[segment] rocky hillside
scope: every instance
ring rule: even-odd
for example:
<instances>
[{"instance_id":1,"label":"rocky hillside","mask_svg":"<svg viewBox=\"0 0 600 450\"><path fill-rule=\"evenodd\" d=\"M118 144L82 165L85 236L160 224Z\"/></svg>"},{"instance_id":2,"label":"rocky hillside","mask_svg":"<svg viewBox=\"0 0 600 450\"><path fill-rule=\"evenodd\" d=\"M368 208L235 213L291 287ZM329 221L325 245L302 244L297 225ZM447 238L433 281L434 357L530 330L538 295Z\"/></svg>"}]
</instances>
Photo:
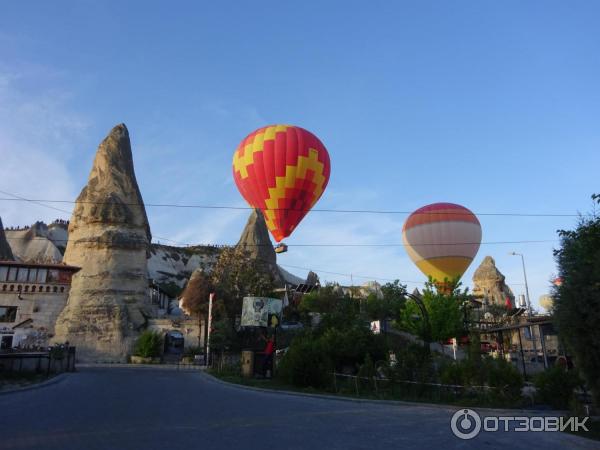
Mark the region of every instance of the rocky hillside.
<instances>
[{"instance_id":1,"label":"rocky hillside","mask_svg":"<svg viewBox=\"0 0 600 450\"><path fill-rule=\"evenodd\" d=\"M48 225L43 222L37 222L31 226L15 228L8 228L4 230L8 242L11 248L15 259L22 262L43 262L54 263L62 261L63 256L66 246L68 233L67 230L68 224L66 221L58 220Z\"/></svg>"},{"instance_id":2,"label":"rocky hillside","mask_svg":"<svg viewBox=\"0 0 600 450\"><path fill-rule=\"evenodd\" d=\"M201 246L179 247L156 244L151 244L150 257L148 261L148 276L161 286L165 291L174 296L180 295L179 294L187 282L194 270L200 268L209 272L217 261L221 249L219 247L207 246Z\"/></svg>"},{"instance_id":3,"label":"rocky hillside","mask_svg":"<svg viewBox=\"0 0 600 450\"><path fill-rule=\"evenodd\" d=\"M0 220L0 260L15 260L13 255L12 250L6 238L2 224L1 217Z\"/></svg>"}]
</instances>

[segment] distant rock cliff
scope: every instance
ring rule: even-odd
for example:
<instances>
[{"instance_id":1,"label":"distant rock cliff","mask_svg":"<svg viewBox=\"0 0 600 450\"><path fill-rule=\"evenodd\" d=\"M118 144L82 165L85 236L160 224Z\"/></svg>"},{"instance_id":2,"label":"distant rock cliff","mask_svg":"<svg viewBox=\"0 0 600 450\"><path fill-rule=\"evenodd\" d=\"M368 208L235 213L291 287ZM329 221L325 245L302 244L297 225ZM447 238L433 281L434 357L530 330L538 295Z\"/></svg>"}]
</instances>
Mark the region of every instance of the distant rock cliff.
<instances>
[{"instance_id":1,"label":"distant rock cliff","mask_svg":"<svg viewBox=\"0 0 600 450\"><path fill-rule=\"evenodd\" d=\"M124 124L115 127L99 146L87 184L79 194L69 226L69 238L63 262L82 268L74 275L67 304L57 320L55 341L68 341L78 347L78 359L85 361L125 361L135 339L145 324L149 309L147 303L148 277L147 258L149 254L151 237L145 209L135 175L128 131Z\"/></svg>"},{"instance_id":2,"label":"distant rock cliff","mask_svg":"<svg viewBox=\"0 0 600 450\"><path fill-rule=\"evenodd\" d=\"M39 221L29 227L6 230L6 234L16 260L23 262L50 263L57 263L62 260L67 241L67 227L66 223L53 223L48 226L43 222Z\"/></svg>"},{"instance_id":3,"label":"distant rock cliff","mask_svg":"<svg viewBox=\"0 0 600 450\"><path fill-rule=\"evenodd\" d=\"M161 286L166 291L175 297L179 294L195 270L199 269L210 272L215 264L221 251L221 247L199 246L179 247L156 244L152 244L148 266L149 277Z\"/></svg>"},{"instance_id":4,"label":"distant rock cliff","mask_svg":"<svg viewBox=\"0 0 600 450\"><path fill-rule=\"evenodd\" d=\"M5 235L4 230L1 219L0 217L0 260L15 260L10 246L7 240Z\"/></svg>"},{"instance_id":5,"label":"distant rock cliff","mask_svg":"<svg viewBox=\"0 0 600 450\"><path fill-rule=\"evenodd\" d=\"M486 256L481 264L474 273L473 278L474 287L473 288L473 295L487 300L492 304L496 304L506 306L508 300L514 308L514 295L511 289L505 284L505 276L496 268L494 259L490 256Z\"/></svg>"}]
</instances>

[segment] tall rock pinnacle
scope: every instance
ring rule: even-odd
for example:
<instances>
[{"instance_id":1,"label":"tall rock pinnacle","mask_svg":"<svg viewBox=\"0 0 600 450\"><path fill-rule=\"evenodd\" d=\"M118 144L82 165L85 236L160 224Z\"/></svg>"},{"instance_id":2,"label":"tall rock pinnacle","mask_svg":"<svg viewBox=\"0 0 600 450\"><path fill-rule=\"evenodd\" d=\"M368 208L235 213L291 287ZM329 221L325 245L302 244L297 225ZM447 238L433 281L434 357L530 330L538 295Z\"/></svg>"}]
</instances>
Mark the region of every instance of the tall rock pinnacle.
<instances>
[{"instance_id":1,"label":"tall rock pinnacle","mask_svg":"<svg viewBox=\"0 0 600 450\"><path fill-rule=\"evenodd\" d=\"M98 148L88 182L79 195L70 221L68 242L63 261L67 264L80 267L80 271L74 275L67 303L57 320L55 342L67 341L77 346L78 359L82 361L124 361L146 320L148 282L147 277L147 258L151 237L145 209L135 176L130 142L127 128L123 123L114 127Z\"/></svg>"},{"instance_id":2,"label":"tall rock pinnacle","mask_svg":"<svg viewBox=\"0 0 600 450\"><path fill-rule=\"evenodd\" d=\"M237 245L238 248L243 248L251 258L259 260L270 265L276 265L276 254L273 247L263 214L259 209L254 209L249 218Z\"/></svg>"},{"instance_id":3,"label":"tall rock pinnacle","mask_svg":"<svg viewBox=\"0 0 600 450\"><path fill-rule=\"evenodd\" d=\"M14 260L14 258L10 245L9 245L5 235L3 225L0 217L0 261L7 260Z\"/></svg>"},{"instance_id":4,"label":"tall rock pinnacle","mask_svg":"<svg viewBox=\"0 0 600 450\"><path fill-rule=\"evenodd\" d=\"M472 292L475 296L487 299L490 303L504 306L508 306L508 302L514 307L514 295L510 287L505 284L505 276L496 268L494 259L490 256L486 256L480 265L474 273L473 278L474 287Z\"/></svg>"},{"instance_id":5,"label":"tall rock pinnacle","mask_svg":"<svg viewBox=\"0 0 600 450\"><path fill-rule=\"evenodd\" d=\"M269 232L262 212L258 209L254 209L249 218L236 247L245 251L249 258L257 260L260 264L264 268L273 275L275 282L278 284L282 283L283 279L276 262L276 254L272 243L270 239Z\"/></svg>"}]
</instances>

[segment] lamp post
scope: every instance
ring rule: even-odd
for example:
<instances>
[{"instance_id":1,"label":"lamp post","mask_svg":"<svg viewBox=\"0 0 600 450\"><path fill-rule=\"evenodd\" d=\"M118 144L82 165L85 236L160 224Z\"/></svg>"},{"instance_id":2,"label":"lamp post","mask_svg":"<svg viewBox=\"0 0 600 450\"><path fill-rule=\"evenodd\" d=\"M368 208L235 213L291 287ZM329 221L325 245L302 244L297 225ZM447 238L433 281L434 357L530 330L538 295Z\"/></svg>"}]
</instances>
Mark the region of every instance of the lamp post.
<instances>
[{"instance_id":1,"label":"lamp post","mask_svg":"<svg viewBox=\"0 0 600 450\"><path fill-rule=\"evenodd\" d=\"M424 321L424 327L423 331L424 333L423 338L424 342L424 346L428 354L430 353L431 327L429 320L429 316L426 309L425 305L421 297L416 292L412 293L404 292L405 297L414 301L417 305L421 313L421 315Z\"/></svg>"},{"instance_id":2,"label":"lamp post","mask_svg":"<svg viewBox=\"0 0 600 450\"><path fill-rule=\"evenodd\" d=\"M524 258L524 255L513 251L514 252L508 253L513 256L520 256L522 261L522 265L524 277L526 294L527 305L528 313L529 329L531 337L533 350L535 359L535 363L537 364L538 358L537 350L536 339L535 335L533 331L534 329L531 325L532 310L527 280ZM520 329L518 329L519 334L519 338L521 341L521 335ZM521 346L522 349L522 343Z\"/></svg>"},{"instance_id":3,"label":"lamp post","mask_svg":"<svg viewBox=\"0 0 600 450\"><path fill-rule=\"evenodd\" d=\"M525 265L524 258L523 254L515 252L512 252L508 254L514 256L520 256L522 261L522 265L524 277L526 294L528 313L528 314L529 319L532 315L532 310L529 293Z\"/></svg>"}]
</instances>

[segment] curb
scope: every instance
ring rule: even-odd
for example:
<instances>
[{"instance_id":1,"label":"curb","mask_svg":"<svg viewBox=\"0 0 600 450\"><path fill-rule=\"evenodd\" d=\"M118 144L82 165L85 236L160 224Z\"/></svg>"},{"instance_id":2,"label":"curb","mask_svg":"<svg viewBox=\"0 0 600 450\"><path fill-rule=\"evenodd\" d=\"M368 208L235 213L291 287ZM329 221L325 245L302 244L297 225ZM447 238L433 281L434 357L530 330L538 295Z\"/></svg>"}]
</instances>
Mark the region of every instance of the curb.
<instances>
[{"instance_id":1,"label":"curb","mask_svg":"<svg viewBox=\"0 0 600 450\"><path fill-rule=\"evenodd\" d=\"M187 371L204 371L206 367L202 366L167 364L141 364L119 363L81 363L76 365L77 369L96 368L106 368L129 369L147 369L164 370Z\"/></svg>"},{"instance_id":2,"label":"curb","mask_svg":"<svg viewBox=\"0 0 600 450\"><path fill-rule=\"evenodd\" d=\"M55 376L48 380L37 383L16 388L8 390L0 390L0 396L7 394L11 394L40 388L49 386L50 385L56 384L64 380L70 373L62 373Z\"/></svg>"},{"instance_id":3,"label":"curb","mask_svg":"<svg viewBox=\"0 0 600 450\"><path fill-rule=\"evenodd\" d=\"M512 413L522 415L538 416L557 415L563 415L565 411L541 410L509 409L470 406L467 407L458 405L440 404L425 403L397 400L387 400L369 399L323 394L304 393L302 392L272 389L243 385L222 380L210 374L203 371L201 375L210 381L231 387L246 390L271 393L275 394L302 397L309 397L321 399L360 403L394 406L408 406L418 408L432 408L444 410L451 412L461 409L467 408L479 411L493 412Z\"/></svg>"}]
</instances>

